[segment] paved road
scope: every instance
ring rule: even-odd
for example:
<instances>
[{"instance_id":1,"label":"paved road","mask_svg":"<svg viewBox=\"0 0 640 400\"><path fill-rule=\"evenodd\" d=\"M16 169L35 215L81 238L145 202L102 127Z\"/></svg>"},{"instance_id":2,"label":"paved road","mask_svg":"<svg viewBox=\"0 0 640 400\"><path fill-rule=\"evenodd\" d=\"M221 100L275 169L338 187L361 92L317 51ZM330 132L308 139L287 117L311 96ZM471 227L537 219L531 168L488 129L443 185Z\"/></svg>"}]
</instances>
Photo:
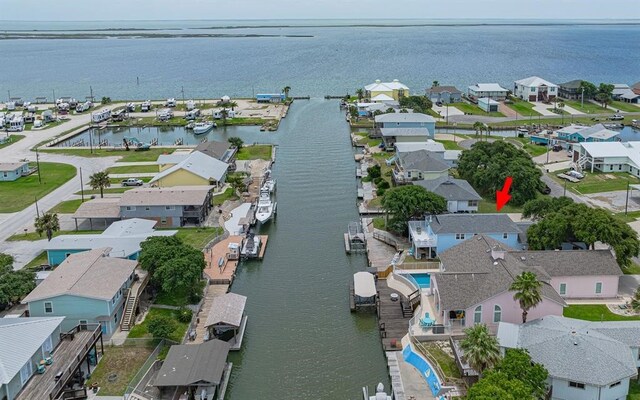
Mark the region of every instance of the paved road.
<instances>
[{"instance_id":1,"label":"paved road","mask_svg":"<svg viewBox=\"0 0 640 400\"><path fill-rule=\"evenodd\" d=\"M522 115L507 117L492 117L480 115L459 115L449 116L449 122L464 123L469 123L471 124L477 121L485 123L496 123L512 121L517 125L519 120L523 124L532 121L535 123L538 121L543 122L547 119L552 119L559 118L562 116L554 114L553 115L533 117L532 119ZM585 114L581 115L575 115L574 117L606 118L611 116L611 114ZM621 113L624 115L640 115L640 111L639 112L625 113ZM565 117L565 120L568 121L572 120L570 115Z\"/></svg>"}]
</instances>

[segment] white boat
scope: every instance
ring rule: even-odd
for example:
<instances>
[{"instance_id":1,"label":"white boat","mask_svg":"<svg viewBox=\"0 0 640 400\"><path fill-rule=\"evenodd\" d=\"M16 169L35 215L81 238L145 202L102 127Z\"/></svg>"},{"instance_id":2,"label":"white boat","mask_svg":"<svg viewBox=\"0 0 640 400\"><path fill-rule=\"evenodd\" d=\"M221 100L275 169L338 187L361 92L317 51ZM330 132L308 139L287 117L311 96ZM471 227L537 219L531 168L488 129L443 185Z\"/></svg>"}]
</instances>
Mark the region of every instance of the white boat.
<instances>
[{"instance_id":1,"label":"white boat","mask_svg":"<svg viewBox=\"0 0 640 400\"><path fill-rule=\"evenodd\" d=\"M260 236L252 233L249 233L243 243L240 255L246 258L258 258L260 251L262 245Z\"/></svg>"},{"instance_id":2,"label":"white boat","mask_svg":"<svg viewBox=\"0 0 640 400\"><path fill-rule=\"evenodd\" d=\"M195 123L196 122L192 122L188 123L185 127L187 130L191 130L194 129Z\"/></svg>"},{"instance_id":3,"label":"white boat","mask_svg":"<svg viewBox=\"0 0 640 400\"><path fill-rule=\"evenodd\" d=\"M267 221L273 217L276 211L276 207L277 203L272 201L270 192L267 190L261 190L260 196L258 202L256 213L256 218L259 222L263 223Z\"/></svg>"},{"instance_id":4,"label":"white boat","mask_svg":"<svg viewBox=\"0 0 640 400\"><path fill-rule=\"evenodd\" d=\"M212 130L214 128L214 124L210 122L199 122L194 124L193 129L194 134L197 135L205 134Z\"/></svg>"},{"instance_id":5,"label":"white boat","mask_svg":"<svg viewBox=\"0 0 640 400\"><path fill-rule=\"evenodd\" d=\"M276 188L276 182L275 178L272 177L270 169L265 172L263 183L261 189L262 190L266 190L270 193L274 193Z\"/></svg>"}]
</instances>

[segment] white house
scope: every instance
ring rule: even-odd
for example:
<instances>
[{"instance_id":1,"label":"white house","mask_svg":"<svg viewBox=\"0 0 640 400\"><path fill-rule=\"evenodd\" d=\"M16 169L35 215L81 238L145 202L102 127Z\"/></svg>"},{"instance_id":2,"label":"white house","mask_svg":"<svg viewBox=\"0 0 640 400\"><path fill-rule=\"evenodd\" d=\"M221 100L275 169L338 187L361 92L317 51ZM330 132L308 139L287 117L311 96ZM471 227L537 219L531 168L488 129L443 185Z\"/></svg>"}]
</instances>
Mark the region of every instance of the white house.
<instances>
[{"instance_id":1,"label":"white house","mask_svg":"<svg viewBox=\"0 0 640 400\"><path fill-rule=\"evenodd\" d=\"M558 85L555 84L536 76L514 81L514 95L519 98L528 101L537 102L535 101L546 102L553 101L558 95Z\"/></svg>"},{"instance_id":2,"label":"white house","mask_svg":"<svg viewBox=\"0 0 640 400\"><path fill-rule=\"evenodd\" d=\"M520 325L510 323L500 322L497 335L503 352L510 348L522 348L528 351L533 361L543 365L549 372L548 382L552 400L583 400L587 399L610 400L627 399L630 378L637 376L640 363L638 352L640 345L640 321L592 322L549 315Z\"/></svg>"},{"instance_id":3,"label":"white house","mask_svg":"<svg viewBox=\"0 0 640 400\"><path fill-rule=\"evenodd\" d=\"M573 145L573 161L583 170L606 172L626 172L640 177L640 141L632 141L628 142L586 142L578 143Z\"/></svg>"},{"instance_id":4,"label":"white house","mask_svg":"<svg viewBox=\"0 0 640 400\"><path fill-rule=\"evenodd\" d=\"M447 211L451 213L468 212L477 212L479 201L483 199L466 180L453 178L449 176L443 176L435 179L414 181L413 184L424 187L425 189L442 197L447 201Z\"/></svg>"},{"instance_id":5,"label":"white house","mask_svg":"<svg viewBox=\"0 0 640 400\"><path fill-rule=\"evenodd\" d=\"M468 87L468 96L475 99L486 97L497 101L501 101L506 99L508 94L508 90L496 83L478 83Z\"/></svg>"}]
</instances>

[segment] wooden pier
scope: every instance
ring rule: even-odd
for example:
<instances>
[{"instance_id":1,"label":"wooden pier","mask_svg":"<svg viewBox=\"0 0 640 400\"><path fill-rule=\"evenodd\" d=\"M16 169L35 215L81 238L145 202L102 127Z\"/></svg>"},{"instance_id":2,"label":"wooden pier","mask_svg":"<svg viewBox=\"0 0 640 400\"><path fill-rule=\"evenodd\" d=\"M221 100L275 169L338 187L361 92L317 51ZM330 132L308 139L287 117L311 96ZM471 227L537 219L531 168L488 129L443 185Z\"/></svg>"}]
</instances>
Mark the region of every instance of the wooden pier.
<instances>
[{"instance_id":1,"label":"wooden pier","mask_svg":"<svg viewBox=\"0 0 640 400\"><path fill-rule=\"evenodd\" d=\"M221 241L208 250L204 252L205 256L205 260L207 265L204 271L205 275L209 278L211 285L219 284L226 285L230 285L235 277L236 270L239 263L239 253L237 259L233 259L229 257L229 244L234 243L242 245L243 237L234 235L227 238Z\"/></svg>"},{"instance_id":2,"label":"wooden pier","mask_svg":"<svg viewBox=\"0 0 640 400\"><path fill-rule=\"evenodd\" d=\"M382 341L383 349L387 351L401 350L401 341L408 331L410 318L412 317L413 312L406 298L400 293L388 287L385 280L378 279L376 282L376 288L378 292L378 305L377 309L379 329ZM398 300L392 301L391 296L392 292L398 295Z\"/></svg>"},{"instance_id":3,"label":"wooden pier","mask_svg":"<svg viewBox=\"0 0 640 400\"><path fill-rule=\"evenodd\" d=\"M268 239L268 235L257 235L260 237L261 241L261 247L257 258L258 260L262 260L264 257L266 251Z\"/></svg>"}]
</instances>

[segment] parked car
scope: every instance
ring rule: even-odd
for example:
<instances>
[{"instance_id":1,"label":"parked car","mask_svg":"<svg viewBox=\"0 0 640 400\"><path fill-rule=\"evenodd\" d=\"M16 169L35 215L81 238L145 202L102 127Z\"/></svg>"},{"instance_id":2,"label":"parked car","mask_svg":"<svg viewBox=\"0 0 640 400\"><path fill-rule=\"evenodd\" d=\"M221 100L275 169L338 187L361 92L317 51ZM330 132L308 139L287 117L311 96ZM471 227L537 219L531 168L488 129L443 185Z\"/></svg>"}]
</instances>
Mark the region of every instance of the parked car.
<instances>
[{"instance_id":1,"label":"parked car","mask_svg":"<svg viewBox=\"0 0 640 400\"><path fill-rule=\"evenodd\" d=\"M554 145L552 149L552 151L557 152L561 151L562 150L562 146L560 145Z\"/></svg>"},{"instance_id":2,"label":"parked car","mask_svg":"<svg viewBox=\"0 0 640 400\"><path fill-rule=\"evenodd\" d=\"M551 193L551 188L547 185L546 184L544 188L540 190L541 193L547 195Z\"/></svg>"},{"instance_id":3,"label":"parked car","mask_svg":"<svg viewBox=\"0 0 640 400\"><path fill-rule=\"evenodd\" d=\"M624 118L625 117L619 114L615 114L609 117L610 120L623 120Z\"/></svg>"},{"instance_id":4,"label":"parked car","mask_svg":"<svg viewBox=\"0 0 640 400\"><path fill-rule=\"evenodd\" d=\"M569 176L573 177L577 179L583 179L584 177L585 176L581 173L575 170L572 170L565 173Z\"/></svg>"},{"instance_id":5,"label":"parked car","mask_svg":"<svg viewBox=\"0 0 640 400\"><path fill-rule=\"evenodd\" d=\"M441 101L437 101L439 102L436 102L436 106L441 107L443 106L443 103Z\"/></svg>"},{"instance_id":6,"label":"parked car","mask_svg":"<svg viewBox=\"0 0 640 400\"><path fill-rule=\"evenodd\" d=\"M127 178L129 179L122 180L121 185L124 186L141 186L145 183L141 180L136 178Z\"/></svg>"}]
</instances>

